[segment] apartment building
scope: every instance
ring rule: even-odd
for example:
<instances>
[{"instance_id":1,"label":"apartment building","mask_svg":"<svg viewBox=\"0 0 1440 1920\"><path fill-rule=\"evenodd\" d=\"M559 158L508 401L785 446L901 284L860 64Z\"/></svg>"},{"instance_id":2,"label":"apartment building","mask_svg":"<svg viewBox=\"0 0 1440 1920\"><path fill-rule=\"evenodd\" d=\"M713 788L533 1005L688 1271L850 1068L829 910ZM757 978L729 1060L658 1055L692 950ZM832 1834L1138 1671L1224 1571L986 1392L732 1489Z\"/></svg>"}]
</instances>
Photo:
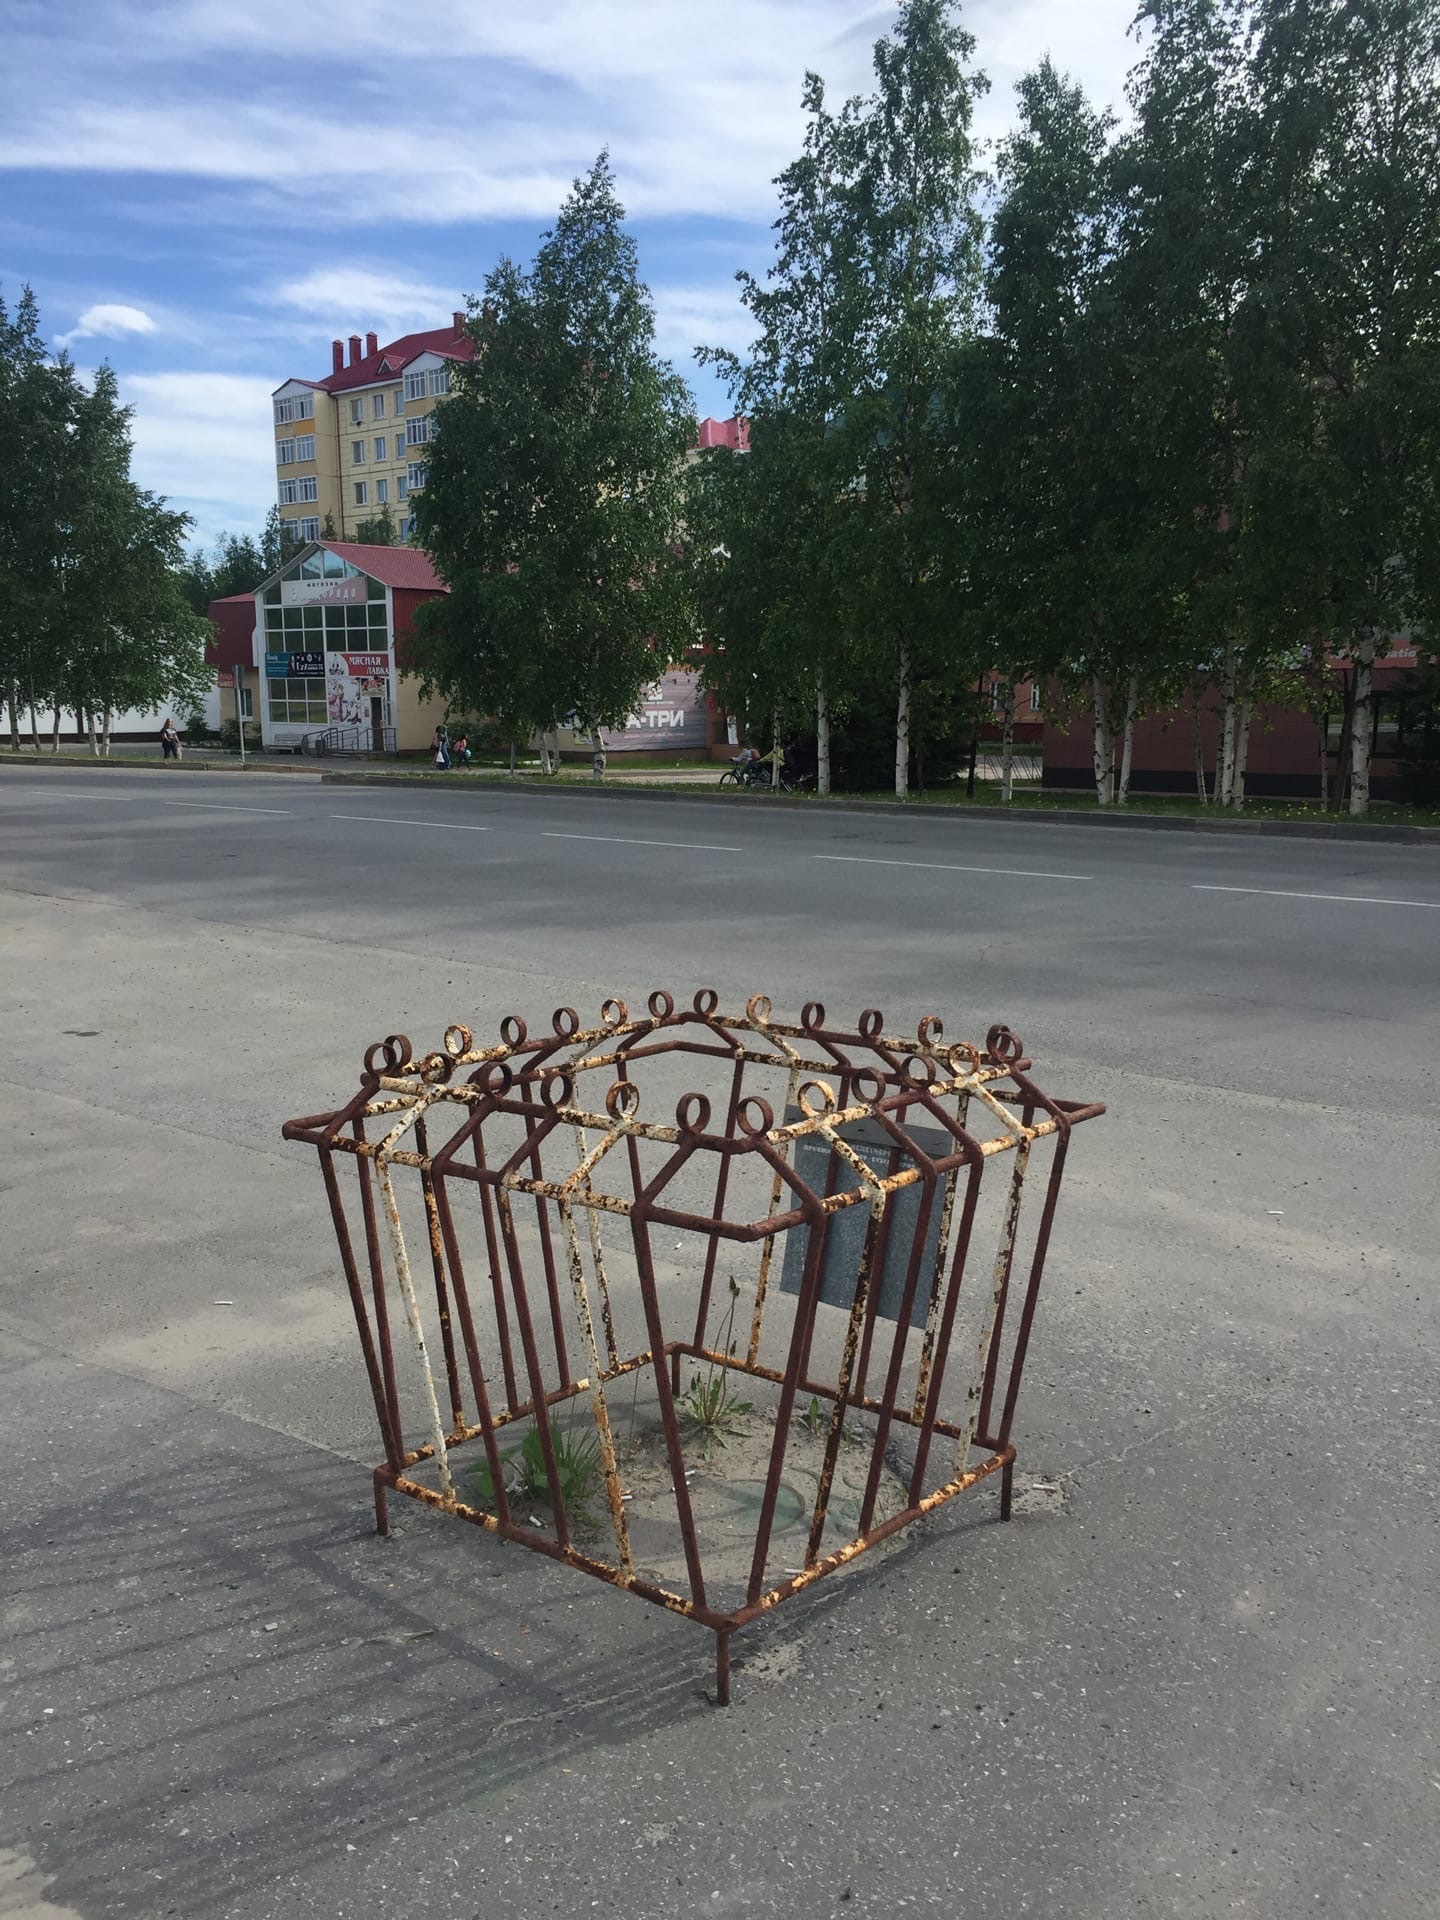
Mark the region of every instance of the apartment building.
<instances>
[{"instance_id":1,"label":"apartment building","mask_svg":"<svg viewBox=\"0 0 1440 1920\"><path fill-rule=\"evenodd\" d=\"M289 379L273 395L277 492L280 517L303 543L319 540L327 521L342 541L388 508L402 539L410 538L410 497L424 485L425 459L435 406L449 391L452 365L473 356L473 342L464 331L465 314L456 310L450 326L407 335L382 347L374 333L332 343L332 372L322 380Z\"/></svg>"}]
</instances>

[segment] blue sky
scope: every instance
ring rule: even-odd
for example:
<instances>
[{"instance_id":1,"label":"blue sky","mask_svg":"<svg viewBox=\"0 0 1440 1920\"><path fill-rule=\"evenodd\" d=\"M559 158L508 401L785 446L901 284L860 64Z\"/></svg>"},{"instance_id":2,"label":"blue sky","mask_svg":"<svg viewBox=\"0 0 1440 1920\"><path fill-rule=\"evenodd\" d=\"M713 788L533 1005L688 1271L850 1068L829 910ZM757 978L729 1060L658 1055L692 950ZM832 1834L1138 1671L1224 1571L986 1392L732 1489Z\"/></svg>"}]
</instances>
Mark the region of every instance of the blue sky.
<instances>
[{"instance_id":1,"label":"blue sky","mask_svg":"<svg viewBox=\"0 0 1440 1920\"><path fill-rule=\"evenodd\" d=\"M383 337L445 321L506 251L527 259L575 176L608 144L655 301L660 344L691 382L700 412L728 412L723 391L690 358L697 343L743 347L747 333L732 281L737 267L764 270L774 209L771 179L798 149L802 73L818 69L836 96L866 87L871 43L893 19L893 5L851 0L436 0L419 10L347 0L9 0L0 103L0 286L11 303L26 280L37 289L47 339L63 340L82 369L108 358L134 411L136 477L194 515L197 538L260 527L275 491L269 391L284 378L328 372L330 339L373 328ZM1047 50L1098 99L1117 106L1136 45L1126 34L1137 0L972 0L963 13L992 86L976 125L982 141L1004 136L1016 78Z\"/></svg>"}]
</instances>

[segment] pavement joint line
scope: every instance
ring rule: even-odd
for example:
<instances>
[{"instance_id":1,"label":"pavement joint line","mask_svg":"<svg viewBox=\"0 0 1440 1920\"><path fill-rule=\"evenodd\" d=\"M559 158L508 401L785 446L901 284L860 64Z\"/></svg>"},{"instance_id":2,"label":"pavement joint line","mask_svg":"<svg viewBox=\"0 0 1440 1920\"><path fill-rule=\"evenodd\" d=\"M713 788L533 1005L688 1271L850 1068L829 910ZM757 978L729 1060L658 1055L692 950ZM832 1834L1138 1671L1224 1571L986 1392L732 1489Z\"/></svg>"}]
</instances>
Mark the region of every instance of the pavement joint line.
<instances>
[{"instance_id":1,"label":"pavement joint line","mask_svg":"<svg viewBox=\"0 0 1440 1920\"><path fill-rule=\"evenodd\" d=\"M541 837L547 837L596 842L692 850L740 852L745 850L737 846L702 843L683 843L626 837L543 831Z\"/></svg>"},{"instance_id":2,"label":"pavement joint line","mask_svg":"<svg viewBox=\"0 0 1440 1920\"><path fill-rule=\"evenodd\" d=\"M812 859L857 864L871 864L977 874L992 874L1010 877L1029 877L1068 881L1091 881L1091 876L976 866L875 857L814 854Z\"/></svg>"},{"instance_id":3,"label":"pavement joint line","mask_svg":"<svg viewBox=\"0 0 1440 1920\"><path fill-rule=\"evenodd\" d=\"M256 814L264 814L279 817L290 817L290 810L251 807L221 803L192 802L177 800L162 800L161 804L173 807L207 810L218 810Z\"/></svg>"},{"instance_id":4,"label":"pavement joint line","mask_svg":"<svg viewBox=\"0 0 1440 1920\"><path fill-rule=\"evenodd\" d=\"M1440 902L1427 902L1407 899L1363 896L1355 896L1214 884L1192 883L1192 890L1209 891L1352 904L1368 904L1440 910Z\"/></svg>"},{"instance_id":5,"label":"pavement joint line","mask_svg":"<svg viewBox=\"0 0 1440 1920\"><path fill-rule=\"evenodd\" d=\"M345 813L332 813L327 816L333 819L391 824L402 824L428 828L477 832L490 832L494 830L490 827L470 824L428 820L396 816L362 816Z\"/></svg>"}]
</instances>

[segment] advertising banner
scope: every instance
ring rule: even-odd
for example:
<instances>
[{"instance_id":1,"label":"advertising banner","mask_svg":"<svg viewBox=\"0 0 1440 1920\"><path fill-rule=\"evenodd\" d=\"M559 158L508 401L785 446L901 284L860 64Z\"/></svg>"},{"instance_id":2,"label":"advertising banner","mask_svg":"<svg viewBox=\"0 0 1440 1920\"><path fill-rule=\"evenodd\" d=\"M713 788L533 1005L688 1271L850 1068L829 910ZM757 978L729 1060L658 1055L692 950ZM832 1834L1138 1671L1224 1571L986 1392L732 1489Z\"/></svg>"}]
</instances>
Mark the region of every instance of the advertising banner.
<instances>
[{"instance_id":1,"label":"advertising banner","mask_svg":"<svg viewBox=\"0 0 1440 1920\"><path fill-rule=\"evenodd\" d=\"M334 579L306 579L286 580L281 582L281 605L288 607L315 605L363 605L368 599L368 581L362 576Z\"/></svg>"},{"instance_id":2,"label":"advertising banner","mask_svg":"<svg viewBox=\"0 0 1440 1920\"><path fill-rule=\"evenodd\" d=\"M345 654L333 653L328 656L326 678L327 712L332 725L362 727L371 725L370 697L378 695L385 701L385 722L389 721L388 681L389 655L382 653Z\"/></svg>"},{"instance_id":3,"label":"advertising banner","mask_svg":"<svg viewBox=\"0 0 1440 1920\"><path fill-rule=\"evenodd\" d=\"M265 660L265 672L267 679L284 678L288 677L291 657L288 653L266 653Z\"/></svg>"},{"instance_id":4,"label":"advertising banner","mask_svg":"<svg viewBox=\"0 0 1440 1920\"><path fill-rule=\"evenodd\" d=\"M706 700L696 672L680 670L667 673L644 693L639 710L631 715L623 729L605 729L603 735L607 750L616 752L653 750L668 748L704 748L706 744Z\"/></svg>"},{"instance_id":5,"label":"advertising banner","mask_svg":"<svg viewBox=\"0 0 1440 1920\"><path fill-rule=\"evenodd\" d=\"M324 655L320 652L304 651L289 654L291 676L323 676L325 671Z\"/></svg>"}]
</instances>

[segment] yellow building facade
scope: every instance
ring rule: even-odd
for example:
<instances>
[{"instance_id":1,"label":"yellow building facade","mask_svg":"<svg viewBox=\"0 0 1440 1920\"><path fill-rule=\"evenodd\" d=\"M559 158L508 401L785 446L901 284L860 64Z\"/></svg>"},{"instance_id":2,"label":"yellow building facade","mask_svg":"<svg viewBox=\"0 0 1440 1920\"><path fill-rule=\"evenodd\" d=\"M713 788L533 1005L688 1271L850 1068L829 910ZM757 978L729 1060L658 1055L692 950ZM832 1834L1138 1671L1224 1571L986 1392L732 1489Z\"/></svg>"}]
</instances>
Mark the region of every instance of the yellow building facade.
<instances>
[{"instance_id":1,"label":"yellow building facade","mask_svg":"<svg viewBox=\"0 0 1440 1920\"><path fill-rule=\"evenodd\" d=\"M448 394L454 364L472 357L473 343L465 329L465 315L457 310L449 326L407 335L382 347L375 332L332 342L332 371L322 379L291 378L272 394L278 510L282 521L302 544L328 536L349 540L363 524L389 511L400 539L409 539L412 496L424 486L426 454L437 404Z\"/></svg>"}]
</instances>

